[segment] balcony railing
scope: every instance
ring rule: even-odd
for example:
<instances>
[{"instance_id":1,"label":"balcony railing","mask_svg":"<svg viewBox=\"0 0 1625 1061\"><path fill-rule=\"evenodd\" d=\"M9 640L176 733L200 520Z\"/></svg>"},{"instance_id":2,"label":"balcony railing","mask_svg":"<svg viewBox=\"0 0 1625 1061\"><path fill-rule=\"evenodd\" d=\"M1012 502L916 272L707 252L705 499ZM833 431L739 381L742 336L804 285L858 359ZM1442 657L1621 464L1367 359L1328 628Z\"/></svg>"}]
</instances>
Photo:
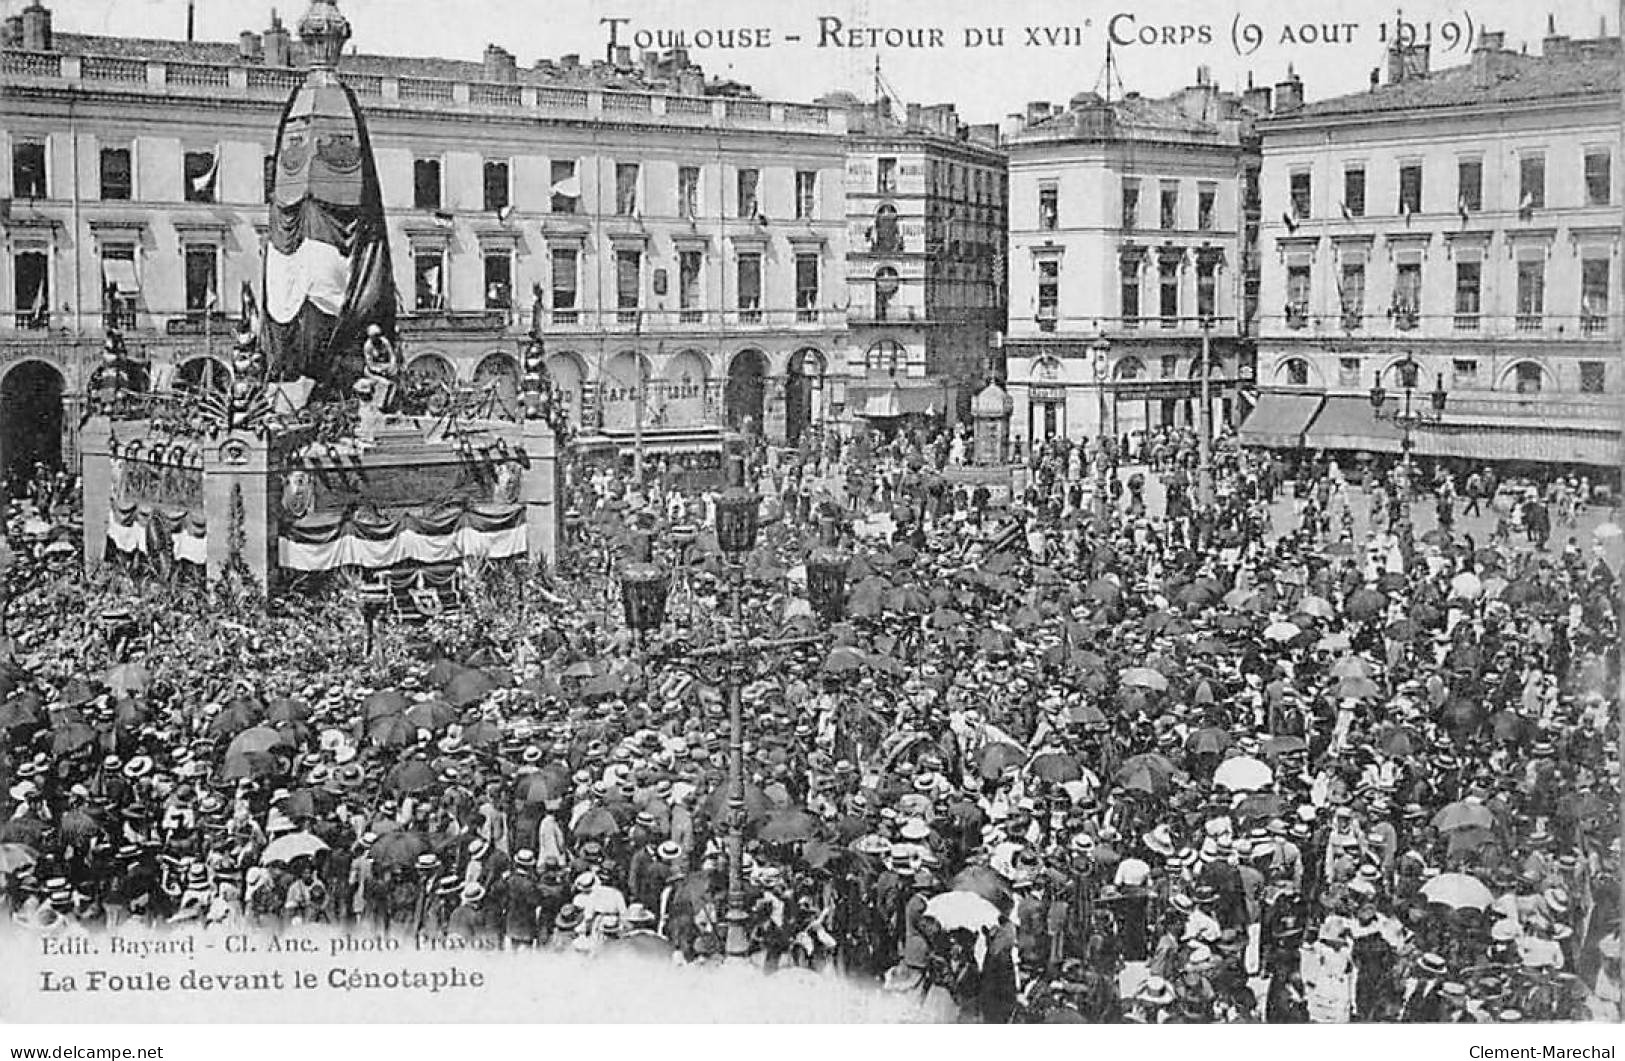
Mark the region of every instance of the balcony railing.
<instances>
[{"instance_id":1,"label":"balcony railing","mask_svg":"<svg viewBox=\"0 0 1625 1061\"><path fill-rule=\"evenodd\" d=\"M1580 317L1580 328L1582 335L1591 336L1605 335L1608 331L1608 318L1604 315L1587 314Z\"/></svg>"},{"instance_id":2,"label":"balcony railing","mask_svg":"<svg viewBox=\"0 0 1625 1061\"><path fill-rule=\"evenodd\" d=\"M504 310L485 310L465 311L424 309L401 315L398 319L398 327L403 332L429 331L476 332L486 333L503 331L509 323L510 313Z\"/></svg>"},{"instance_id":3,"label":"balcony railing","mask_svg":"<svg viewBox=\"0 0 1625 1061\"><path fill-rule=\"evenodd\" d=\"M1480 316L1475 313L1457 313L1453 319L1453 326L1455 331L1478 331L1480 327Z\"/></svg>"},{"instance_id":4,"label":"balcony railing","mask_svg":"<svg viewBox=\"0 0 1625 1061\"><path fill-rule=\"evenodd\" d=\"M18 311L14 315L14 328L18 330L33 331L40 331L47 330L50 324L51 316L49 312Z\"/></svg>"},{"instance_id":5,"label":"balcony railing","mask_svg":"<svg viewBox=\"0 0 1625 1061\"><path fill-rule=\"evenodd\" d=\"M1543 331L1543 319L1540 313L1521 313L1515 317L1515 330L1520 333L1538 333Z\"/></svg>"}]
</instances>

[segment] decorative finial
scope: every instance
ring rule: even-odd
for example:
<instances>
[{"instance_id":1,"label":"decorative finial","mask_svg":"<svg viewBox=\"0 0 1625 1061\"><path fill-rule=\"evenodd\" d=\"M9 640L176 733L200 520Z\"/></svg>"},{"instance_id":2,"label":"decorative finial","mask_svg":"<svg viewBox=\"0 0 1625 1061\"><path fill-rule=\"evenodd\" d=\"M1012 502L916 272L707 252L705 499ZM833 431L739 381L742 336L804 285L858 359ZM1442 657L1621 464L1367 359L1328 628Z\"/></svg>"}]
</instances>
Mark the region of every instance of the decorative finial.
<instances>
[{"instance_id":1,"label":"decorative finial","mask_svg":"<svg viewBox=\"0 0 1625 1061\"><path fill-rule=\"evenodd\" d=\"M339 10L335 0L312 0L311 5L299 22L298 29L300 37L308 50L310 66L314 68L335 69L351 34L351 26Z\"/></svg>"}]
</instances>

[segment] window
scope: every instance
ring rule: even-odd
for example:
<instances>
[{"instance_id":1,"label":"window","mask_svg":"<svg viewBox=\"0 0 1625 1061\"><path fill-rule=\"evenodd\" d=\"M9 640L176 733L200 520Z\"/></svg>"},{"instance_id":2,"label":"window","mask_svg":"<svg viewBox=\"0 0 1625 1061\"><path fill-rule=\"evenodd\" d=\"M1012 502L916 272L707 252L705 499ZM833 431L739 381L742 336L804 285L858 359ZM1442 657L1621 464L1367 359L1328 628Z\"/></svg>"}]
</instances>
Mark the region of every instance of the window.
<instances>
[{"instance_id":1,"label":"window","mask_svg":"<svg viewBox=\"0 0 1625 1061\"><path fill-rule=\"evenodd\" d=\"M1197 261L1197 314L1204 321L1211 321L1216 314L1217 276L1217 261L1210 258Z\"/></svg>"},{"instance_id":2,"label":"window","mask_svg":"<svg viewBox=\"0 0 1625 1061\"><path fill-rule=\"evenodd\" d=\"M1590 335L1603 334L1608 328L1610 261L1606 258L1588 258L1582 260L1581 287L1581 334Z\"/></svg>"},{"instance_id":3,"label":"window","mask_svg":"<svg viewBox=\"0 0 1625 1061\"><path fill-rule=\"evenodd\" d=\"M576 162L572 160L553 160L550 164L550 209L552 213L573 214L578 212L581 192Z\"/></svg>"},{"instance_id":4,"label":"window","mask_svg":"<svg viewBox=\"0 0 1625 1061\"><path fill-rule=\"evenodd\" d=\"M900 282L898 271L894 267L886 266L877 270L875 276L875 294L874 298L875 316L876 321L888 320L890 303L899 290Z\"/></svg>"},{"instance_id":5,"label":"window","mask_svg":"<svg viewBox=\"0 0 1625 1061\"><path fill-rule=\"evenodd\" d=\"M761 321L762 255L756 251L738 254L737 265L737 305L742 323L757 323Z\"/></svg>"},{"instance_id":6,"label":"window","mask_svg":"<svg viewBox=\"0 0 1625 1061\"><path fill-rule=\"evenodd\" d=\"M1305 169L1292 172L1289 176L1289 191L1291 212L1294 219L1308 219L1311 215L1312 193L1311 172Z\"/></svg>"},{"instance_id":7,"label":"window","mask_svg":"<svg viewBox=\"0 0 1625 1061\"><path fill-rule=\"evenodd\" d=\"M1343 209L1348 217L1362 217L1365 213L1366 172L1363 166L1347 166L1344 171L1344 180Z\"/></svg>"},{"instance_id":8,"label":"window","mask_svg":"<svg viewBox=\"0 0 1625 1061\"><path fill-rule=\"evenodd\" d=\"M762 213L759 198L760 170L753 169L740 169L737 173L737 182L736 217L748 219L759 217Z\"/></svg>"},{"instance_id":9,"label":"window","mask_svg":"<svg viewBox=\"0 0 1625 1061\"><path fill-rule=\"evenodd\" d=\"M513 257L507 250L488 250L483 257L484 281L484 305L487 310L503 311L510 310L513 304L512 289Z\"/></svg>"},{"instance_id":10,"label":"window","mask_svg":"<svg viewBox=\"0 0 1625 1061\"><path fill-rule=\"evenodd\" d=\"M1198 215L1197 228L1202 231L1213 231L1216 227L1216 201L1217 191L1216 187L1210 184L1204 184L1198 188Z\"/></svg>"},{"instance_id":11,"label":"window","mask_svg":"<svg viewBox=\"0 0 1625 1061\"><path fill-rule=\"evenodd\" d=\"M185 307L188 317L199 318L217 309L218 295L218 249L212 245L190 245L185 247L183 254L185 293Z\"/></svg>"},{"instance_id":12,"label":"window","mask_svg":"<svg viewBox=\"0 0 1625 1061\"><path fill-rule=\"evenodd\" d=\"M130 330L136 326L136 302L138 294L135 244L108 243L102 246L103 306L106 327Z\"/></svg>"},{"instance_id":13,"label":"window","mask_svg":"<svg viewBox=\"0 0 1625 1061\"><path fill-rule=\"evenodd\" d=\"M1414 390L1417 386L1420 373L1420 367L1415 361L1408 358L1394 366L1398 373L1401 388Z\"/></svg>"},{"instance_id":14,"label":"window","mask_svg":"<svg viewBox=\"0 0 1625 1061\"><path fill-rule=\"evenodd\" d=\"M1177 327L1179 315L1179 260L1174 258L1163 258L1158 262L1159 274L1159 312L1164 328Z\"/></svg>"},{"instance_id":15,"label":"window","mask_svg":"<svg viewBox=\"0 0 1625 1061\"><path fill-rule=\"evenodd\" d=\"M1305 387L1309 385L1309 373L1307 361L1297 358L1286 363L1286 377L1288 385L1298 387Z\"/></svg>"},{"instance_id":16,"label":"window","mask_svg":"<svg viewBox=\"0 0 1625 1061\"><path fill-rule=\"evenodd\" d=\"M1308 324L1311 283L1311 273L1309 264L1288 265L1287 276L1287 300L1285 308L1285 318L1288 328L1301 329Z\"/></svg>"},{"instance_id":17,"label":"window","mask_svg":"<svg viewBox=\"0 0 1625 1061\"><path fill-rule=\"evenodd\" d=\"M552 319L555 324L575 324L578 319L577 303L578 293L578 251L574 248L554 248L551 252L551 297Z\"/></svg>"},{"instance_id":18,"label":"window","mask_svg":"<svg viewBox=\"0 0 1625 1061\"><path fill-rule=\"evenodd\" d=\"M1458 210L1469 212L1481 211L1483 207L1482 188L1483 163L1478 159L1463 159L1458 162Z\"/></svg>"},{"instance_id":19,"label":"window","mask_svg":"<svg viewBox=\"0 0 1625 1061\"><path fill-rule=\"evenodd\" d=\"M1545 263L1543 259L1520 260L1517 264L1517 287L1516 330L1523 332L1541 331L1544 305Z\"/></svg>"},{"instance_id":20,"label":"window","mask_svg":"<svg viewBox=\"0 0 1625 1061\"><path fill-rule=\"evenodd\" d=\"M1170 354L1162 354L1159 360L1159 367L1160 379L1171 380L1179 378L1179 373L1178 369L1179 359L1178 355Z\"/></svg>"},{"instance_id":21,"label":"window","mask_svg":"<svg viewBox=\"0 0 1625 1061\"><path fill-rule=\"evenodd\" d=\"M1475 359L1453 359L1452 364L1452 386L1457 389L1476 389L1479 384L1479 362Z\"/></svg>"},{"instance_id":22,"label":"window","mask_svg":"<svg viewBox=\"0 0 1625 1061\"><path fill-rule=\"evenodd\" d=\"M51 312L48 255L44 249L18 250L13 259L15 326L24 329L42 329L48 326Z\"/></svg>"},{"instance_id":23,"label":"window","mask_svg":"<svg viewBox=\"0 0 1625 1061\"><path fill-rule=\"evenodd\" d=\"M797 253L795 257L795 291L797 315L797 322L809 323L816 322L818 318L819 288L819 255L811 253Z\"/></svg>"},{"instance_id":24,"label":"window","mask_svg":"<svg viewBox=\"0 0 1625 1061\"><path fill-rule=\"evenodd\" d=\"M1059 260L1052 258L1038 261L1037 318L1040 328L1047 331L1054 330L1058 318L1059 294Z\"/></svg>"},{"instance_id":25,"label":"window","mask_svg":"<svg viewBox=\"0 0 1625 1061\"><path fill-rule=\"evenodd\" d=\"M904 365L906 360L906 351L902 344L894 340L880 340L871 346L866 353L866 370L872 373L884 373L888 376L895 376Z\"/></svg>"},{"instance_id":26,"label":"window","mask_svg":"<svg viewBox=\"0 0 1625 1061\"><path fill-rule=\"evenodd\" d=\"M872 250L878 253L896 253L902 251L902 243L899 231L897 212L895 207L889 204L883 204L876 210L872 235Z\"/></svg>"},{"instance_id":27,"label":"window","mask_svg":"<svg viewBox=\"0 0 1625 1061\"><path fill-rule=\"evenodd\" d=\"M632 324L638 321L641 302L641 275L642 253L638 250L623 249L615 251L616 277L617 321L623 324Z\"/></svg>"},{"instance_id":28,"label":"window","mask_svg":"<svg viewBox=\"0 0 1625 1061\"><path fill-rule=\"evenodd\" d=\"M274 154L268 154L263 157L262 166L263 200L267 205L274 200L276 173L276 158Z\"/></svg>"},{"instance_id":29,"label":"window","mask_svg":"<svg viewBox=\"0 0 1625 1061\"><path fill-rule=\"evenodd\" d=\"M103 201L126 201L133 198L132 156L130 148L104 147L100 149L100 196Z\"/></svg>"},{"instance_id":30,"label":"window","mask_svg":"<svg viewBox=\"0 0 1625 1061\"><path fill-rule=\"evenodd\" d=\"M1340 387L1359 387L1361 383L1361 357L1340 357L1338 363L1338 383Z\"/></svg>"},{"instance_id":31,"label":"window","mask_svg":"<svg viewBox=\"0 0 1625 1061\"><path fill-rule=\"evenodd\" d=\"M47 197L46 163L46 145L40 141L20 141L13 144L13 196L22 199L38 199Z\"/></svg>"},{"instance_id":32,"label":"window","mask_svg":"<svg viewBox=\"0 0 1625 1061\"><path fill-rule=\"evenodd\" d=\"M212 203L216 201L216 188L218 173L218 161L214 150L187 151L183 156L184 198L190 202Z\"/></svg>"},{"instance_id":33,"label":"window","mask_svg":"<svg viewBox=\"0 0 1625 1061\"><path fill-rule=\"evenodd\" d=\"M484 161L483 176L483 203L485 211L496 212L504 210L511 204L510 185L510 164L505 160L488 160Z\"/></svg>"},{"instance_id":34,"label":"window","mask_svg":"<svg viewBox=\"0 0 1625 1061\"><path fill-rule=\"evenodd\" d=\"M816 208L817 176L816 171L797 171L795 181L795 217L799 220L810 220L816 217Z\"/></svg>"},{"instance_id":35,"label":"window","mask_svg":"<svg viewBox=\"0 0 1625 1061\"><path fill-rule=\"evenodd\" d=\"M1127 328L1138 327L1140 315L1140 268L1138 260L1125 258L1120 263L1120 310L1123 326Z\"/></svg>"},{"instance_id":36,"label":"window","mask_svg":"<svg viewBox=\"0 0 1625 1061\"><path fill-rule=\"evenodd\" d=\"M415 209L432 210L440 210L442 202L441 166L439 159L415 159L414 164L413 204Z\"/></svg>"},{"instance_id":37,"label":"window","mask_svg":"<svg viewBox=\"0 0 1625 1061\"><path fill-rule=\"evenodd\" d=\"M1122 227L1127 230L1132 230L1138 227L1138 218L1140 186L1138 181L1125 180L1122 187Z\"/></svg>"},{"instance_id":38,"label":"window","mask_svg":"<svg viewBox=\"0 0 1625 1061\"><path fill-rule=\"evenodd\" d=\"M1605 206L1611 204L1611 155L1606 149L1587 150L1584 159L1584 174L1587 206Z\"/></svg>"},{"instance_id":39,"label":"window","mask_svg":"<svg viewBox=\"0 0 1625 1061\"><path fill-rule=\"evenodd\" d=\"M1538 393L1542 390L1543 380L1543 374L1539 365L1533 362L1525 362L1518 363L1515 370L1515 389L1517 393Z\"/></svg>"},{"instance_id":40,"label":"window","mask_svg":"<svg viewBox=\"0 0 1625 1061\"><path fill-rule=\"evenodd\" d=\"M1397 213L1404 215L1420 213L1422 208L1422 181L1423 171L1421 163L1414 162L1402 164L1399 169Z\"/></svg>"},{"instance_id":41,"label":"window","mask_svg":"<svg viewBox=\"0 0 1625 1061\"><path fill-rule=\"evenodd\" d=\"M1459 260L1456 264L1455 315L1454 325L1457 330L1477 330L1479 326L1479 316L1481 309L1481 266L1479 262Z\"/></svg>"},{"instance_id":42,"label":"window","mask_svg":"<svg viewBox=\"0 0 1625 1061\"><path fill-rule=\"evenodd\" d=\"M700 168L693 166L681 166L678 171L678 216L683 219L694 220L700 216Z\"/></svg>"},{"instance_id":43,"label":"window","mask_svg":"<svg viewBox=\"0 0 1625 1061\"><path fill-rule=\"evenodd\" d=\"M1165 230L1177 229L1179 225L1179 188L1177 183L1164 182L1160 190L1160 227Z\"/></svg>"},{"instance_id":44,"label":"window","mask_svg":"<svg viewBox=\"0 0 1625 1061\"><path fill-rule=\"evenodd\" d=\"M1525 211L1545 207L1545 178L1544 155L1535 153L1521 155L1519 161L1519 176L1520 186L1519 211Z\"/></svg>"},{"instance_id":45,"label":"window","mask_svg":"<svg viewBox=\"0 0 1625 1061\"><path fill-rule=\"evenodd\" d=\"M1365 264L1361 262L1344 262L1341 268L1339 293L1340 307L1343 327L1349 330L1360 329L1363 320L1365 289Z\"/></svg>"},{"instance_id":46,"label":"window","mask_svg":"<svg viewBox=\"0 0 1625 1061\"><path fill-rule=\"evenodd\" d=\"M705 319L702 307L703 295L701 284L702 275L703 253L697 250L684 250L679 253L679 294L680 323L700 323Z\"/></svg>"},{"instance_id":47,"label":"window","mask_svg":"<svg viewBox=\"0 0 1625 1061\"><path fill-rule=\"evenodd\" d=\"M638 183L640 166L635 163L617 163L615 167L615 214L619 216L635 216L638 208Z\"/></svg>"},{"instance_id":48,"label":"window","mask_svg":"<svg viewBox=\"0 0 1625 1061\"><path fill-rule=\"evenodd\" d=\"M1393 306L1391 312L1396 328L1403 330L1412 330L1419 324L1422 279L1420 262L1398 264L1396 271Z\"/></svg>"},{"instance_id":49,"label":"window","mask_svg":"<svg viewBox=\"0 0 1625 1061\"><path fill-rule=\"evenodd\" d=\"M1058 187L1054 185L1044 185L1039 188L1039 228L1045 230L1055 230L1058 226Z\"/></svg>"},{"instance_id":50,"label":"window","mask_svg":"<svg viewBox=\"0 0 1625 1061\"><path fill-rule=\"evenodd\" d=\"M1606 363L1602 361L1580 361L1579 365L1580 379L1580 392L1586 394L1601 394L1605 392L1606 368Z\"/></svg>"},{"instance_id":51,"label":"window","mask_svg":"<svg viewBox=\"0 0 1625 1061\"><path fill-rule=\"evenodd\" d=\"M438 312L445 308L444 252L438 249L414 251L413 257L415 288L414 308L420 312Z\"/></svg>"},{"instance_id":52,"label":"window","mask_svg":"<svg viewBox=\"0 0 1625 1061\"><path fill-rule=\"evenodd\" d=\"M883 157L878 160L876 189L879 194L892 194L896 192L897 158Z\"/></svg>"}]
</instances>

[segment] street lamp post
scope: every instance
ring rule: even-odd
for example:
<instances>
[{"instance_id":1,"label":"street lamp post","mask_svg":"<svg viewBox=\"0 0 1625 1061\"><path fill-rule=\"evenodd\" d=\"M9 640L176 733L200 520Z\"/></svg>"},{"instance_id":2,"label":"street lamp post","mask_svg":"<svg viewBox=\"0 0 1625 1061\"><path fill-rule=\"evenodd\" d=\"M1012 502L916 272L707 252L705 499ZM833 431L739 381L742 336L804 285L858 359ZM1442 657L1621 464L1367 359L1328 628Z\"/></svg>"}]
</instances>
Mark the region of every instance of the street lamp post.
<instances>
[{"instance_id":1,"label":"street lamp post","mask_svg":"<svg viewBox=\"0 0 1625 1061\"><path fill-rule=\"evenodd\" d=\"M1211 331L1214 319L1204 315L1201 319L1202 340L1201 349L1200 411L1198 444L1199 448L1198 483L1199 503L1203 509L1211 509L1215 500L1212 461L1213 425L1210 386L1211 362Z\"/></svg>"},{"instance_id":2,"label":"street lamp post","mask_svg":"<svg viewBox=\"0 0 1625 1061\"><path fill-rule=\"evenodd\" d=\"M1407 361L1394 366L1399 372L1403 400L1401 408L1389 414L1386 407L1388 394L1383 384L1384 370L1377 370L1369 396L1375 419L1392 418L1402 431L1401 492L1402 520L1409 524L1410 497L1414 474L1413 452L1415 428L1419 423L1441 419L1448 400L1448 393L1443 386L1441 373L1437 375L1435 387L1429 395L1429 402L1425 407L1414 401L1417 390L1418 371L1414 362Z\"/></svg>"},{"instance_id":3,"label":"street lamp post","mask_svg":"<svg viewBox=\"0 0 1625 1061\"><path fill-rule=\"evenodd\" d=\"M391 592L380 576L363 583L359 591L359 596L366 627L367 650L375 667L381 667L386 663L380 628L382 616L391 598Z\"/></svg>"},{"instance_id":4,"label":"street lamp post","mask_svg":"<svg viewBox=\"0 0 1625 1061\"><path fill-rule=\"evenodd\" d=\"M731 958L744 958L750 951L743 871L745 811L744 729L741 667L747 658L778 649L791 649L821 642L820 636L770 640L746 639L742 626L743 563L756 544L760 498L744 484L744 458L732 455L727 461L728 486L717 502L716 529L719 546L728 561L733 593L733 622L723 645L686 652L688 661L718 661L729 714L728 822L727 845L728 859L725 954ZM838 549L831 521L826 524L824 543L808 557L808 592L815 612L825 618L843 613L848 557ZM662 571L657 577L648 572L660 570L647 562L629 564L623 572L623 600L629 625L642 634L660 627L671 582Z\"/></svg>"},{"instance_id":5,"label":"street lamp post","mask_svg":"<svg viewBox=\"0 0 1625 1061\"><path fill-rule=\"evenodd\" d=\"M1108 490L1106 441L1107 435L1107 416L1106 383L1108 375L1110 342L1101 330L1090 345L1093 373L1096 385L1098 417L1095 499L1097 516L1102 529L1107 525L1111 511L1111 504Z\"/></svg>"}]
</instances>

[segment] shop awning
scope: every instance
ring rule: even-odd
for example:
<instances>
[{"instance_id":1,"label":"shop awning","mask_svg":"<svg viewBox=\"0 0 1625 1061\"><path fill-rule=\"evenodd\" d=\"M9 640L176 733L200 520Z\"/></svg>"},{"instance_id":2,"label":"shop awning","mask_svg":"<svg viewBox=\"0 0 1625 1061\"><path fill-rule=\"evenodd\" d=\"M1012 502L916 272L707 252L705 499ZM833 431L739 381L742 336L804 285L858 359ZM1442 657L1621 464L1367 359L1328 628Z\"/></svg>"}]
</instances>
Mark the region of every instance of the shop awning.
<instances>
[{"instance_id":1,"label":"shop awning","mask_svg":"<svg viewBox=\"0 0 1625 1061\"><path fill-rule=\"evenodd\" d=\"M867 395L857 415L869 419L888 419L911 415L938 415L946 412L943 392L938 388L907 388L891 387L886 389L874 391Z\"/></svg>"},{"instance_id":2,"label":"shop awning","mask_svg":"<svg viewBox=\"0 0 1625 1061\"><path fill-rule=\"evenodd\" d=\"M1303 446L1312 449L1398 453L1401 449L1402 431L1393 418L1397 406L1391 398L1381 419L1375 415L1368 397L1341 395L1327 397L1324 405L1305 433Z\"/></svg>"},{"instance_id":3,"label":"shop awning","mask_svg":"<svg viewBox=\"0 0 1625 1061\"><path fill-rule=\"evenodd\" d=\"M1304 434L1326 397L1320 393L1284 393L1266 392L1260 396L1258 403L1239 430L1238 437L1243 446L1292 449L1302 446Z\"/></svg>"},{"instance_id":4,"label":"shop awning","mask_svg":"<svg viewBox=\"0 0 1625 1061\"><path fill-rule=\"evenodd\" d=\"M127 259L103 259L102 268L105 285L121 295L133 295L139 292L134 261Z\"/></svg>"}]
</instances>

